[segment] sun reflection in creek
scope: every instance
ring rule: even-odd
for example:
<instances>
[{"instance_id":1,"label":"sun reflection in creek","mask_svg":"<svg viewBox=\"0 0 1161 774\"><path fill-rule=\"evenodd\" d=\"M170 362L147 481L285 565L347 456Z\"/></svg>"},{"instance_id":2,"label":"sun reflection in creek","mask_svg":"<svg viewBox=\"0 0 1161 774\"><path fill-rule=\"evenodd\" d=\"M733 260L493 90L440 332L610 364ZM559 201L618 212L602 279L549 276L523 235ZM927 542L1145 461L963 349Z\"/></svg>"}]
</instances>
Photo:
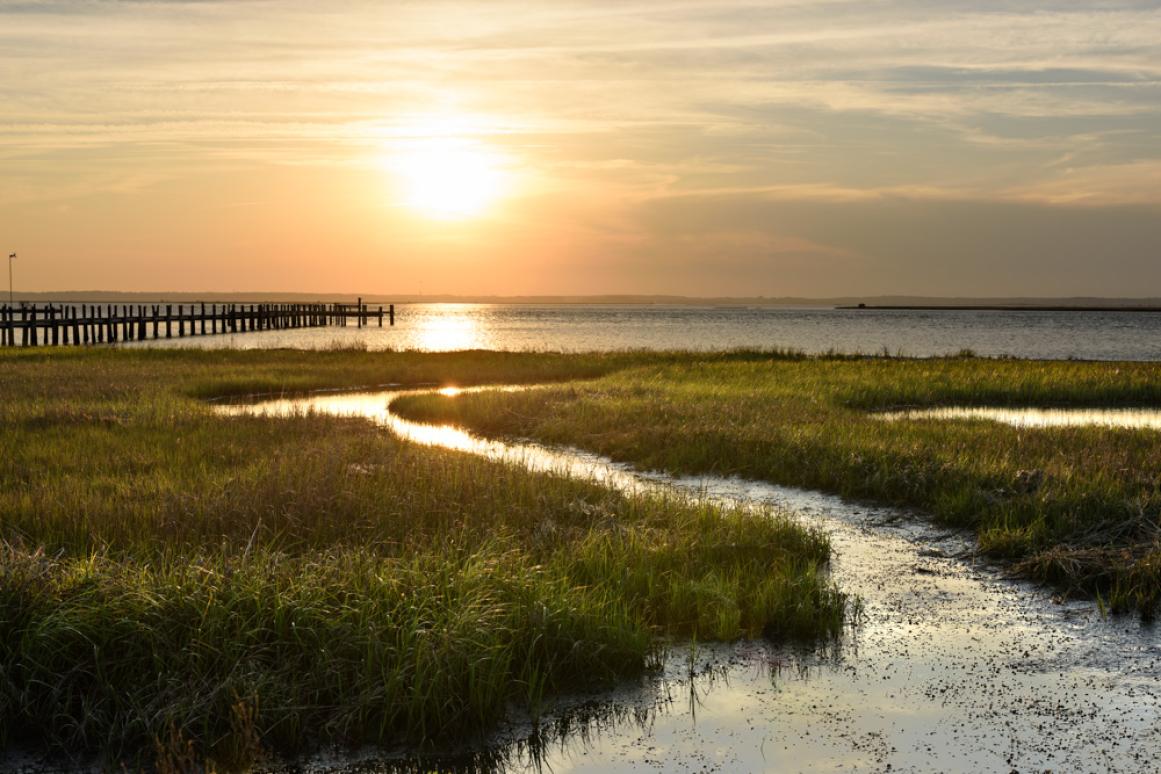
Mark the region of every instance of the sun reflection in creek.
<instances>
[{"instance_id":1,"label":"sun reflection in creek","mask_svg":"<svg viewBox=\"0 0 1161 774\"><path fill-rule=\"evenodd\" d=\"M608 485L628 491L637 491L639 484L635 475L608 464L600 458L572 450L560 451L532 444L509 443L477 437L454 425L433 425L409 421L391 412L389 406L394 399L407 395L423 395L424 391L388 391L377 393L344 393L311 395L305 397L264 400L257 403L227 404L217 406L216 410L227 415L245 415L293 417L315 413L347 417L364 417L390 429L398 437L418 444L468 452L497 461L520 465L534 471L550 472ZM430 392L446 394L455 389L456 394L479 391L513 391L536 388L492 385L487 387L454 388L447 387Z\"/></svg>"},{"instance_id":2,"label":"sun reflection in creek","mask_svg":"<svg viewBox=\"0 0 1161 774\"><path fill-rule=\"evenodd\" d=\"M250 415L284 417L306 416L312 413L345 417L363 417L390 428L400 437L424 445L484 454L493 446L501 446L496 442L479 439L452 425L434 425L406 422L391 414L388 407L391 401L401 393L383 393L348 393L328 394L297 398L270 399L257 403L224 404L217 406L216 410L227 415ZM460 388L449 387L437 391L444 395L460 394Z\"/></svg>"}]
</instances>

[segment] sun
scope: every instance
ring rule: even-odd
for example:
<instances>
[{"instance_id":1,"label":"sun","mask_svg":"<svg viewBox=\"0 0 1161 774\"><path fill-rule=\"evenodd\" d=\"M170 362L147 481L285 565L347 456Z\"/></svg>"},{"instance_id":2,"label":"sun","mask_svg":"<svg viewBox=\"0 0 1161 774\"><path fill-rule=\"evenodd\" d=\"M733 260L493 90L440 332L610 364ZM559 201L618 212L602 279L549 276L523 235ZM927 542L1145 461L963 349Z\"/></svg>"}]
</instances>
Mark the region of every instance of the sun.
<instances>
[{"instance_id":1,"label":"sun","mask_svg":"<svg viewBox=\"0 0 1161 774\"><path fill-rule=\"evenodd\" d=\"M459 220L480 216L507 191L508 179L503 157L479 140L457 137L440 136L411 140L398 146L390 158L389 165L395 177L402 202L420 214L439 220Z\"/></svg>"}]
</instances>

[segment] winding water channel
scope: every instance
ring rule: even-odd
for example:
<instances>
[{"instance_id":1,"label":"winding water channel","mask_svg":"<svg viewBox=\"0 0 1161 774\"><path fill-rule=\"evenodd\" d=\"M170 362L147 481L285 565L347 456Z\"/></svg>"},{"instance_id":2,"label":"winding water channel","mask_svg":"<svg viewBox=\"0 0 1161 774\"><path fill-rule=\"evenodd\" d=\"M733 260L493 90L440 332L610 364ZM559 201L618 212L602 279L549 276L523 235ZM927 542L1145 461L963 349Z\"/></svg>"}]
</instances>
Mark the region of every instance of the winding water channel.
<instances>
[{"instance_id":1,"label":"winding water channel","mask_svg":"<svg viewBox=\"0 0 1161 774\"><path fill-rule=\"evenodd\" d=\"M537 470L560 471L628 491L667 490L732 503L773 505L825 530L832 538L834 580L863 601L864 619L837 647L809 653L753 641L710 647L672 647L662 672L603 695L562 699L540 726L552 733L537 735L518 718L499 731L474 764L514 771L793 771L804 770L933 771L1149 771L1161 756L1161 631L1132 617L1104 620L1091 603L1057 601L1046 590L1004 578L999 569L974 558L969 536L936 528L905 511L854 504L829 495L734 479L680 478L635 471L583 451L479 439L459 429L412 423L388 408L400 391L354 394L325 394L222 407L225 412L288 416L312 411L366 417L407 440L464 451ZM390 770L401 761L380 751L354 758L313 760L303 765L308 770Z\"/></svg>"}]
</instances>

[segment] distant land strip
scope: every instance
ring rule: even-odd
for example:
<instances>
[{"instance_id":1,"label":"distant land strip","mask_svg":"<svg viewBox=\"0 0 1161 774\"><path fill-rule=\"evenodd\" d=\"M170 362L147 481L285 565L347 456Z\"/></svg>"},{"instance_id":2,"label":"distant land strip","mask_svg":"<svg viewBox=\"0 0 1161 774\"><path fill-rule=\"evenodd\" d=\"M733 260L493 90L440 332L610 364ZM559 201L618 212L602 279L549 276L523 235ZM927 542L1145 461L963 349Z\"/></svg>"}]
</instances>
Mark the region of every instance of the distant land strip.
<instances>
[{"instance_id":1,"label":"distant land strip","mask_svg":"<svg viewBox=\"0 0 1161 774\"><path fill-rule=\"evenodd\" d=\"M834 308L842 310L892 310L915 311L1008 311L1031 312L1143 312L1154 313L1161 312L1161 306L1117 305L1094 306L1090 305L1048 305L1032 304L1010 305L882 305L857 304L859 305L839 305Z\"/></svg>"},{"instance_id":2,"label":"distant land strip","mask_svg":"<svg viewBox=\"0 0 1161 774\"><path fill-rule=\"evenodd\" d=\"M835 308L855 307L862 302L869 309L1009 309L1119 311L1161 311L1161 297L1126 298L1089 296L1019 297L885 295L813 297L791 296L710 297L653 294L527 295L475 295L396 293L386 295L350 292L174 291L57 290L36 292L17 292L16 301L71 303L87 302L110 303L249 303L253 302L314 303L347 300L352 303L361 295L364 303L427 304L443 303L533 305L597 305L720 306Z\"/></svg>"}]
</instances>

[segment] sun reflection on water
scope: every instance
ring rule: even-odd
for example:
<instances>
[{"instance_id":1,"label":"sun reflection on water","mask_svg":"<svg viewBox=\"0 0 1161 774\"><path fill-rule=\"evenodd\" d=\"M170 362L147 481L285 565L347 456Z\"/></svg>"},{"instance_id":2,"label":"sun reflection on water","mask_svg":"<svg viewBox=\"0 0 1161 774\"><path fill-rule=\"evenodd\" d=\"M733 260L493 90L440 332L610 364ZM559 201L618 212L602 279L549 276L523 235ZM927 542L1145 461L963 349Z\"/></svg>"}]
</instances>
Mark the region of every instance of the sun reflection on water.
<instances>
[{"instance_id":1,"label":"sun reflection on water","mask_svg":"<svg viewBox=\"0 0 1161 774\"><path fill-rule=\"evenodd\" d=\"M435 309L433 313L413 320L416 327L414 334L416 346L420 349L431 351L451 351L455 350L497 348L490 335L480 324L474 308L462 309L458 305L448 304Z\"/></svg>"},{"instance_id":2,"label":"sun reflection on water","mask_svg":"<svg viewBox=\"0 0 1161 774\"><path fill-rule=\"evenodd\" d=\"M532 443L510 443L478 437L454 425L438 425L409 421L391 412L389 406L394 399L409 394L423 394L422 390L369 393L346 393L318 394L301 397L262 400L258 403L221 404L216 409L223 414L286 417L301 416L313 413L346 417L363 417L389 429L397 437L422 445L472 453L496 461L517 464L534 471L555 473L606 484L630 492L639 490L641 484L634 475L613 465L596 456L576 450L558 450ZM451 397L479 390L523 390L536 388L527 386L493 386L465 388L446 386L429 392Z\"/></svg>"},{"instance_id":3,"label":"sun reflection on water","mask_svg":"<svg viewBox=\"0 0 1161 774\"><path fill-rule=\"evenodd\" d=\"M218 410L228 414L290 417L315 413L345 417L363 417L390 428L400 437L427 446L436 446L459 451L486 453L494 443L474 437L462 429L449 425L434 425L406 422L397 419L389 411L389 403L399 393L342 393L338 394L268 400L253 404L221 405ZM447 387L439 390L439 394L451 396L460 394L460 388Z\"/></svg>"}]
</instances>

